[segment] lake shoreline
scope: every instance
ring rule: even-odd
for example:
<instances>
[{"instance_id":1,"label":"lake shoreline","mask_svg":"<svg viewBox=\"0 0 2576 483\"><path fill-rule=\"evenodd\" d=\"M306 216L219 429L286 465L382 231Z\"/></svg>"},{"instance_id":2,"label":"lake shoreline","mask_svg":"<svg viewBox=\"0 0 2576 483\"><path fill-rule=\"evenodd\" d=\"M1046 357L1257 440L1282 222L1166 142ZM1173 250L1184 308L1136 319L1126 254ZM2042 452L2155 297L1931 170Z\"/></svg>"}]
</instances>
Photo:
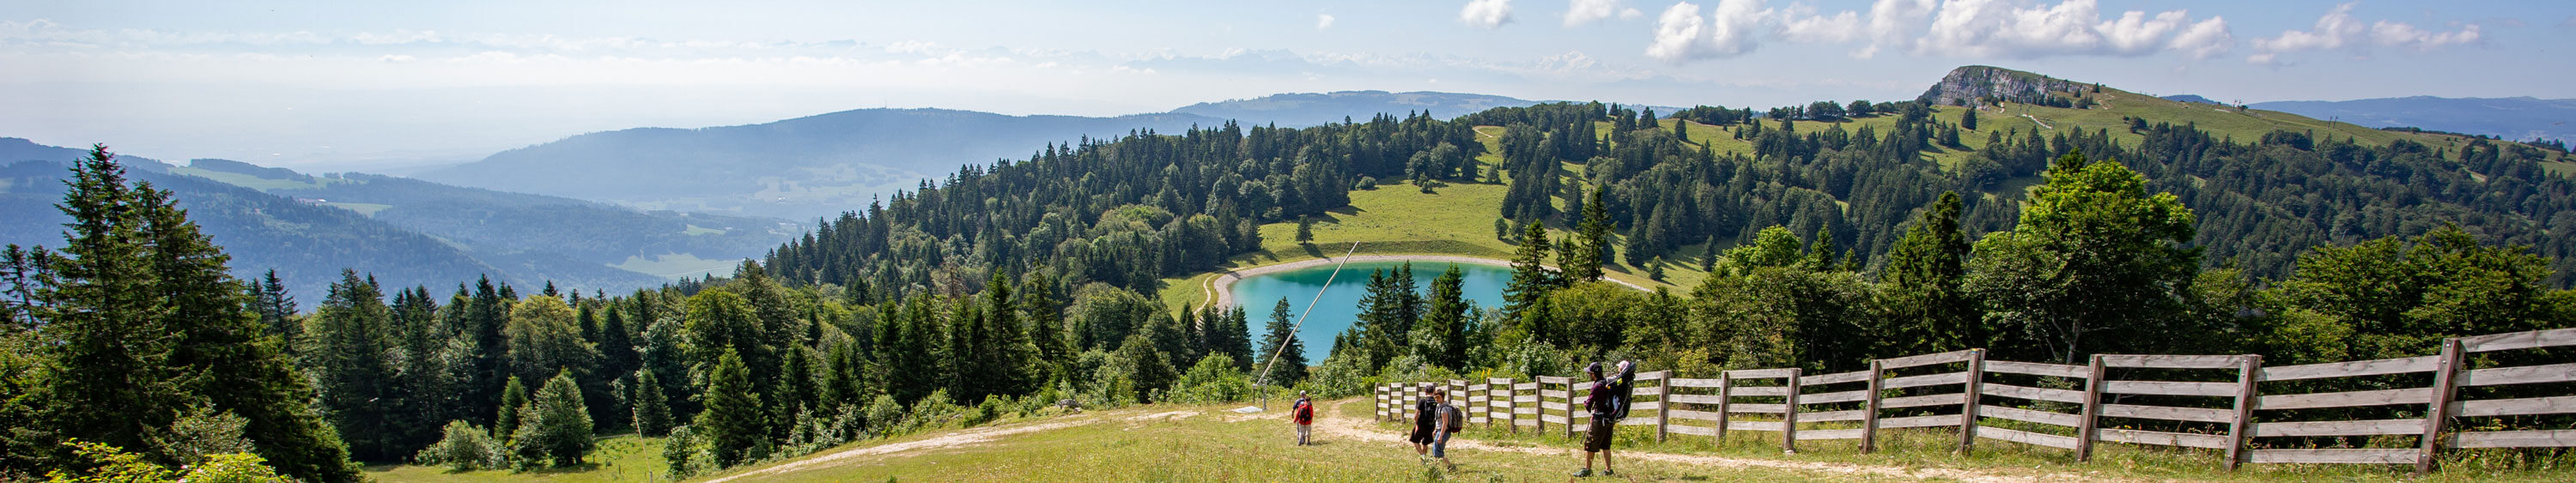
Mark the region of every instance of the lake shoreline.
<instances>
[{"instance_id":1,"label":"lake shoreline","mask_svg":"<svg viewBox=\"0 0 2576 483\"><path fill-rule=\"evenodd\" d=\"M1221 269L1206 285L1212 294L1213 306L1228 307L1235 306L1231 286L1238 280L1249 277L1342 263L1346 260L1350 262L1420 262L1468 264L1505 267L1513 266L1509 260L1457 255L1355 255L1344 257L1332 257L1302 260L1238 269ZM1613 282L1640 291L1649 291L1644 286L1605 277L1603 280ZM1545 268L1556 271L1555 266Z\"/></svg>"}]
</instances>

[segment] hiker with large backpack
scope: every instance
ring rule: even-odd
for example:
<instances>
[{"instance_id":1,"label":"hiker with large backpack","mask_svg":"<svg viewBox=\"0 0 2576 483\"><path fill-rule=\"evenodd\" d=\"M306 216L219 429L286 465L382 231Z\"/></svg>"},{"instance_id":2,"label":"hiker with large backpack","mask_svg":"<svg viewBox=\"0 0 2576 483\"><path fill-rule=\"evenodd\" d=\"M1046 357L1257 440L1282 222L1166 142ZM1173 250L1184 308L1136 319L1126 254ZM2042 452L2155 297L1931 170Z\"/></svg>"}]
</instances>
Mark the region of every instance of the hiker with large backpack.
<instances>
[{"instance_id":1,"label":"hiker with large backpack","mask_svg":"<svg viewBox=\"0 0 2576 483\"><path fill-rule=\"evenodd\" d=\"M1414 405L1414 428L1408 439L1416 447L1417 455L1426 455L1434 439L1433 434L1437 428L1436 422L1438 403L1435 398L1439 392L1435 388L1425 387L1422 396Z\"/></svg>"},{"instance_id":2,"label":"hiker with large backpack","mask_svg":"<svg viewBox=\"0 0 2576 483\"><path fill-rule=\"evenodd\" d=\"M1310 396L1305 391L1301 391L1291 410L1292 421L1297 435L1296 441L1298 446L1310 445L1310 438L1314 415L1314 408Z\"/></svg>"},{"instance_id":3,"label":"hiker with large backpack","mask_svg":"<svg viewBox=\"0 0 2576 483\"><path fill-rule=\"evenodd\" d=\"M1431 445L1430 457L1437 459L1450 471L1455 471L1456 465L1448 459L1445 453L1445 445L1452 435L1463 430L1464 424L1463 411L1447 401L1445 391L1432 393L1437 404L1434 411L1435 417L1434 439Z\"/></svg>"},{"instance_id":4,"label":"hiker with large backpack","mask_svg":"<svg viewBox=\"0 0 2576 483\"><path fill-rule=\"evenodd\" d=\"M1583 469L1575 473L1576 478L1592 476L1592 460L1597 453L1603 465L1602 476L1616 476L1612 468L1609 448L1619 421L1627 416L1633 389L1634 367L1633 362L1622 360L1615 365L1615 373L1605 377L1602 364L1596 362L1587 366L1585 372L1594 379L1585 406L1591 416L1583 446L1586 455Z\"/></svg>"}]
</instances>

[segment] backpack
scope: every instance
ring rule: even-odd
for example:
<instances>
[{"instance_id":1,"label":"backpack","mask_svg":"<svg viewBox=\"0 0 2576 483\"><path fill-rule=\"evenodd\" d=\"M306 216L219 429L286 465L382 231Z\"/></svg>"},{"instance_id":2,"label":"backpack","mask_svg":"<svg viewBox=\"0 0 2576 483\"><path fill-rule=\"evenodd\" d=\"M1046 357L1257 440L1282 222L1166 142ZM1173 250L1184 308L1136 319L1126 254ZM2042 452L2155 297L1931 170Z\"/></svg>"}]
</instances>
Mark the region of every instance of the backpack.
<instances>
[{"instance_id":1,"label":"backpack","mask_svg":"<svg viewBox=\"0 0 2576 483\"><path fill-rule=\"evenodd\" d=\"M1463 411L1460 410L1453 406L1443 404L1440 408L1446 423L1448 433L1457 433L1462 431L1464 424Z\"/></svg>"}]
</instances>

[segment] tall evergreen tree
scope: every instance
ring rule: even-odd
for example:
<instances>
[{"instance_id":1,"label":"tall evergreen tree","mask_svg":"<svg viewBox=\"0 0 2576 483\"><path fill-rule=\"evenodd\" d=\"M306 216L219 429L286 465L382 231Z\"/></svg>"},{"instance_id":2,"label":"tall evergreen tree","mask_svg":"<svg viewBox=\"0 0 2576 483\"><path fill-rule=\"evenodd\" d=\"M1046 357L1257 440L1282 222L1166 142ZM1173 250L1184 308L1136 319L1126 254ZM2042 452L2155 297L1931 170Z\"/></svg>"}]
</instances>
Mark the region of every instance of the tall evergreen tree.
<instances>
[{"instance_id":1,"label":"tall evergreen tree","mask_svg":"<svg viewBox=\"0 0 2576 483\"><path fill-rule=\"evenodd\" d=\"M493 431L496 438L506 439L517 433L519 427L523 422L523 410L529 402L529 397L525 386L517 376L511 376L506 382L502 391L499 404L496 409L496 416Z\"/></svg>"},{"instance_id":2,"label":"tall evergreen tree","mask_svg":"<svg viewBox=\"0 0 2576 483\"><path fill-rule=\"evenodd\" d=\"M672 427L674 418L658 378L651 370L637 371L634 377L637 382L636 388L633 392L633 424L638 434L647 437L658 437L667 435Z\"/></svg>"},{"instance_id":3,"label":"tall evergreen tree","mask_svg":"<svg viewBox=\"0 0 2576 483\"><path fill-rule=\"evenodd\" d=\"M355 271L344 269L342 279L330 286L327 299L315 315L304 358L310 362L307 370L315 377L319 403L348 444L354 458L369 461L394 461L417 449L398 439L392 426L394 404L402 397L397 386L396 369L389 358L391 314L381 297L377 284L372 279L361 279Z\"/></svg>"},{"instance_id":4,"label":"tall evergreen tree","mask_svg":"<svg viewBox=\"0 0 2576 483\"><path fill-rule=\"evenodd\" d=\"M706 399L704 411L700 412L691 429L695 437L704 438L718 465L727 467L767 456L769 436L762 412L761 395L753 390L750 374L742 358L732 348L721 349L719 356L709 370L705 389L701 392Z\"/></svg>"},{"instance_id":5,"label":"tall evergreen tree","mask_svg":"<svg viewBox=\"0 0 2576 483\"><path fill-rule=\"evenodd\" d=\"M1419 325L1432 333L1441 345L1426 358L1443 367L1463 369L1466 363L1470 303L1465 298L1463 291L1463 271L1453 264L1433 281L1428 299L1426 316Z\"/></svg>"},{"instance_id":6,"label":"tall evergreen tree","mask_svg":"<svg viewBox=\"0 0 2576 483\"><path fill-rule=\"evenodd\" d=\"M261 324L267 329L269 335L276 336L286 343L283 347L291 350L297 347L303 327L293 318L297 311L296 301L283 285L275 270L271 269L266 271L262 279L253 284L254 296L254 309L259 315Z\"/></svg>"},{"instance_id":7,"label":"tall evergreen tree","mask_svg":"<svg viewBox=\"0 0 2576 483\"><path fill-rule=\"evenodd\" d=\"M559 372L546 383L526 411L525 419L513 438L513 443L521 449L520 454L524 457L540 458L552 466L568 466L580 464L593 449L593 421L588 413L581 389L569 370Z\"/></svg>"},{"instance_id":8,"label":"tall evergreen tree","mask_svg":"<svg viewBox=\"0 0 2576 483\"><path fill-rule=\"evenodd\" d=\"M1980 314L1963 291L1964 265L1972 248L1960 227L1961 202L1956 192L1946 192L1919 217L1889 253L1881 278L1889 287L1883 293L1892 300L1883 306L1894 312L1884 319L1891 325L1884 330L1885 340L1897 343L1892 347L1881 348L1878 355L1888 356L1958 350L1983 346L1985 336L1980 329Z\"/></svg>"},{"instance_id":9,"label":"tall evergreen tree","mask_svg":"<svg viewBox=\"0 0 2576 483\"><path fill-rule=\"evenodd\" d=\"M1609 255L1612 248L1612 223L1604 197L1607 186L1592 189L1582 210L1583 217L1577 228L1577 238L1571 245L1576 249L1568 252L1573 258L1562 260L1560 269L1564 270L1567 278L1576 283L1599 280L1603 275L1602 267L1610 261Z\"/></svg>"},{"instance_id":10,"label":"tall evergreen tree","mask_svg":"<svg viewBox=\"0 0 2576 483\"><path fill-rule=\"evenodd\" d=\"M1512 260L1513 274L1505 289L1507 318L1522 319L1530 307L1545 297L1547 293L1560 285L1558 273L1550 270L1543 263L1550 250L1549 239L1543 221L1532 220L1526 227L1521 243Z\"/></svg>"},{"instance_id":11,"label":"tall evergreen tree","mask_svg":"<svg viewBox=\"0 0 2576 483\"><path fill-rule=\"evenodd\" d=\"M1307 362L1302 343L1297 339L1289 301L1284 296L1275 306L1265 327L1265 335L1260 346L1255 349L1262 359L1256 369L1268 368L1264 380L1282 387L1291 386L1305 378Z\"/></svg>"}]
</instances>

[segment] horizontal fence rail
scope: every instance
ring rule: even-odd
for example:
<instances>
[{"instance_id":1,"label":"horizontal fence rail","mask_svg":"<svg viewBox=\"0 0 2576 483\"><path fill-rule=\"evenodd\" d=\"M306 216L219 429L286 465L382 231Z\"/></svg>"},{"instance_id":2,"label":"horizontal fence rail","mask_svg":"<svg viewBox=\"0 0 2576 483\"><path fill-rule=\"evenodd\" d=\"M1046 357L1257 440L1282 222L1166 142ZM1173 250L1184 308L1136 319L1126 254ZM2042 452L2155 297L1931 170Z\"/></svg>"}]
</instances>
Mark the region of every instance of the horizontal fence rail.
<instances>
[{"instance_id":1,"label":"horizontal fence rail","mask_svg":"<svg viewBox=\"0 0 2576 483\"><path fill-rule=\"evenodd\" d=\"M2265 367L2259 355L2094 355L2083 365L1986 360L1980 349L1871 360L1865 370L1812 375L1799 368L1727 370L1711 378L1684 378L1668 370L1636 374L1628 416L1616 425L1651 426L1658 442L1674 434L1722 440L1732 431L1777 432L1783 452L1795 453L1801 441L1854 440L1860 452L1873 452L1882 429L1959 427L1958 452L1969 452L1980 439L2068 449L2088 461L2097 442L2200 448L2222 452L2227 469L2246 463L2412 464L2418 474L2430 472L2444 449L2576 447L2576 429L2452 431L2452 419L2576 414L2576 395L2465 399L2460 388L2576 382L2576 363L2470 368L2470 355L2576 345L2576 327L2446 339L2437 354L2402 358ZM1380 383L1373 387L1374 416L1381 421L1412 422L1424 391L1437 390L1464 412L1470 425L1572 437L1590 430L1591 381L1539 375L1527 381L1508 378ZM2430 373L2430 385L2389 389L2267 393L2265 389L2314 387L2317 382L2369 377L2423 377ZM2265 438L2360 437L2379 442L2390 436L2413 437L2409 447L2274 448L2260 441ZM2288 411L2374 407L2411 408L2406 418L2301 420ZM2009 421L2014 428L1993 426L1983 420ZM2104 427L2105 420L2140 424ZM2113 377L2117 375L2152 374L2150 378ZM1892 409L1904 416L1883 417Z\"/></svg>"}]
</instances>

